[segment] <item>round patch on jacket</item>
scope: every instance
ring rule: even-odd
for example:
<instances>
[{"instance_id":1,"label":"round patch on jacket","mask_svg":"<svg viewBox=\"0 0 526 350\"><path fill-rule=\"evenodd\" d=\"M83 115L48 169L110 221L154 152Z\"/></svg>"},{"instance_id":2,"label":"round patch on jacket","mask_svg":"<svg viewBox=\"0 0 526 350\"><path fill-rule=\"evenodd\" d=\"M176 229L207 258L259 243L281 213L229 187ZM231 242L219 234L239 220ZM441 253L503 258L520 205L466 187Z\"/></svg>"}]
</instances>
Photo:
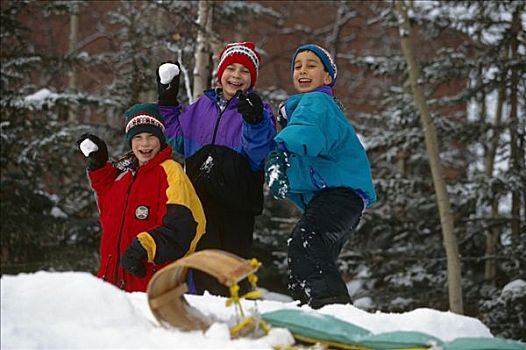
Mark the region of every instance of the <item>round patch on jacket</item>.
<instances>
[{"instance_id":1,"label":"round patch on jacket","mask_svg":"<svg viewBox=\"0 0 526 350\"><path fill-rule=\"evenodd\" d=\"M149 214L149 209L147 206L141 205L136 208L135 213L136 218L140 220L145 220L148 218Z\"/></svg>"}]
</instances>

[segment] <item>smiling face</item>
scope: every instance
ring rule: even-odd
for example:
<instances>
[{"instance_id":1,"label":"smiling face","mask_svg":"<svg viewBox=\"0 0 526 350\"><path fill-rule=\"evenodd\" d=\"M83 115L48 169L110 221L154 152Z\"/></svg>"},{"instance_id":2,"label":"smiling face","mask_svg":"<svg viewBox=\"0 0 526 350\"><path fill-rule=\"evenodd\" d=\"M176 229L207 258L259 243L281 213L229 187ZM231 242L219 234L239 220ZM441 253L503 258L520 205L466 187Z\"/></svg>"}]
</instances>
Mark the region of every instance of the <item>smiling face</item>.
<instances>
[{"instance_id":1,"label":"smiling face","mask_svg":"<svg viewBox=\"0 0 526 350\"><path fill-rule=\"evenodd\" d=\"M235 95L238 90L245 92L249 89L251 82L251 77L249 69L243 65L239 63L232 63L226 67L221 77L220 84L223 90L223 94L226 99L229 100Z\"/></svg>"},{"instance_id":2,"label":"smiling face","mask_svg":"<svg viewBox=\"0 0 526 350\"><path fill-rule=\"evenodd\" d=\"M139 166L146 164L149 160L153 159L160 151L161 145L159 138L150 133L144 132L136 135L132 138L131 143L131 147L134 154L139 162Z\"/></svg>"},{"instance_id":3,"label":"smiling face","mask_svg":"<svg viewBox=\"0 0 526 350\"><path fill-rule=\"evenodd\" d=\"M303 93L312 91L321 86L331 84L332 79L328 72L325 69L319 57L311 51L306 50L299 53L296 57L294 62L293 81L293 85L298 92Z\"/></svg>"}]
</instances>

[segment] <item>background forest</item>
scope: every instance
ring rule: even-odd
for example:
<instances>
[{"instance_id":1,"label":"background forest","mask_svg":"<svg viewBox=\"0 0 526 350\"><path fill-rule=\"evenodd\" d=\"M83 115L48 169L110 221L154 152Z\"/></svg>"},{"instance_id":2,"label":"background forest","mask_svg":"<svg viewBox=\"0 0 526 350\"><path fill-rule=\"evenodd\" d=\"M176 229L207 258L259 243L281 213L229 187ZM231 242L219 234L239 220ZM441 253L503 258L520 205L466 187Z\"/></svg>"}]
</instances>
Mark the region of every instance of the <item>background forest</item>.
<instances>
[{"instance_id":1,"label":"background forest","mask_svg":"<svg viewBox=\"0 0 526 350\"><path fill-rule=\"evenodd\" d=\"M213 70L220 48L227 42L253 40L264 56L256 89L275 106L293 92L290 77L290 56L300 43L313 42L325 46L335 56L339 70L336 94L367 147L379 200L376 206L364 214L358 230L342 253L340 264L354 299L370 310L400 312L423 306L448 311L449 256L443 218L437 199L437 179L430 166L431 154L425 144L430 125L421 124L422 104L415 101L415 88L422 93L437 137L442 180L446 186L454 247L458 249L464 314L480 318L496 336L526 341L526 288L503 288L512 281L526 278L526 103L526 6L524 1L414 1L406 8L412 32L402 30L401 15L392 1L214 1L1 1L1 161L1 271L3 275L41 270L94 272L98 264L99 225L96 205L84 171L84 160L74 141L87 130L107 140L112 157L124 153L122 112L134 102L156 100L155 68L163 61L178 59L182 64L180 99L186 103L215 83ZM265 263L260 276L262 286L278 292L285 292L286 240L299 215L294 207L267 196L264 212L257 220L255 255ZM411 84L410 66L400 43L409 37L420 74Z\"/></svg>"}]
</instances>

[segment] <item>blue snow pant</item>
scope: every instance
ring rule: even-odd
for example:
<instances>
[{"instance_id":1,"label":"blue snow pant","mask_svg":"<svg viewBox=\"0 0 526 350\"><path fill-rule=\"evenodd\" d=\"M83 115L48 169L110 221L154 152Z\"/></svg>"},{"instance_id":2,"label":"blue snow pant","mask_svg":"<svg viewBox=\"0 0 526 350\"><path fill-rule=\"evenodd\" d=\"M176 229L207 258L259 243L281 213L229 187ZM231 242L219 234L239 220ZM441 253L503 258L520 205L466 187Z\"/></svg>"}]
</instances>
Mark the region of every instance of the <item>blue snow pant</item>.
<instances>
[{"instance_id":1,"label":"blue snow pant","mask_svg":"<svg viewBox=\"0 0 526 350\"><path fill-rule=\"evenodd\" d=\"M354 191L348 188L339 187L325 189L315 196L307 206L302 216L293 230L288 243L288 258L289 274L288 289L292 298L299 301L303 304L308 304L313 308L319 308L327 304L343 304L351 302L347 288L336 265L336 261L342 249L343 245L347 242L360 220L363 209L363 201Z\"/></svg>"}]
</instances>

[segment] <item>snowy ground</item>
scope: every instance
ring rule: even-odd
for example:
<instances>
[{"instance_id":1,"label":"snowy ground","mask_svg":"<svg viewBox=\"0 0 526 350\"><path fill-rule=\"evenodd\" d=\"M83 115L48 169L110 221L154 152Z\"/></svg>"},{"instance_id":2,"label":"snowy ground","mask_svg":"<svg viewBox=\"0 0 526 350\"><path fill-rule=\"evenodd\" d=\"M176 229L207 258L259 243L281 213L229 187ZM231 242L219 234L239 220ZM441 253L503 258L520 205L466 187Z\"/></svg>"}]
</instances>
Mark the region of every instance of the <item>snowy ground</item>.
<instances>
[{"instance_id":1,"label":"snowy ground","mask_svg":"<svg viewBox=\"0 0 526 350\"><path fill-rule=\"evenodd\" d=\"M228 327L234 323L236 318L234 309L225 305L225 298L210 295L200 296L187 296L188 302L216 322L206 331L183 332L176 329L166 329L161 327L150 312L145 293L125 293L87 273L73 272L62 273L38 272L33 274L5 275L1 277L1 349L213 349L270 349L277 345L291 345L294 341L287 329L273 328L268 336L258 339L230 340ZM350 305L329 305L315 312L304 305L301 310L331 315L377 333L400 330L411 330L426 333L446 341L461 337L492 337L488 328L477 319L429 309L419 309L403 314L369 313ZM257 303L258 309L261 313L287 308L297 308L296 303L273 300L264 300ZM245 302L244 307L247 311L253 308L254 302Z\"/></svg>"}]
</instances>

